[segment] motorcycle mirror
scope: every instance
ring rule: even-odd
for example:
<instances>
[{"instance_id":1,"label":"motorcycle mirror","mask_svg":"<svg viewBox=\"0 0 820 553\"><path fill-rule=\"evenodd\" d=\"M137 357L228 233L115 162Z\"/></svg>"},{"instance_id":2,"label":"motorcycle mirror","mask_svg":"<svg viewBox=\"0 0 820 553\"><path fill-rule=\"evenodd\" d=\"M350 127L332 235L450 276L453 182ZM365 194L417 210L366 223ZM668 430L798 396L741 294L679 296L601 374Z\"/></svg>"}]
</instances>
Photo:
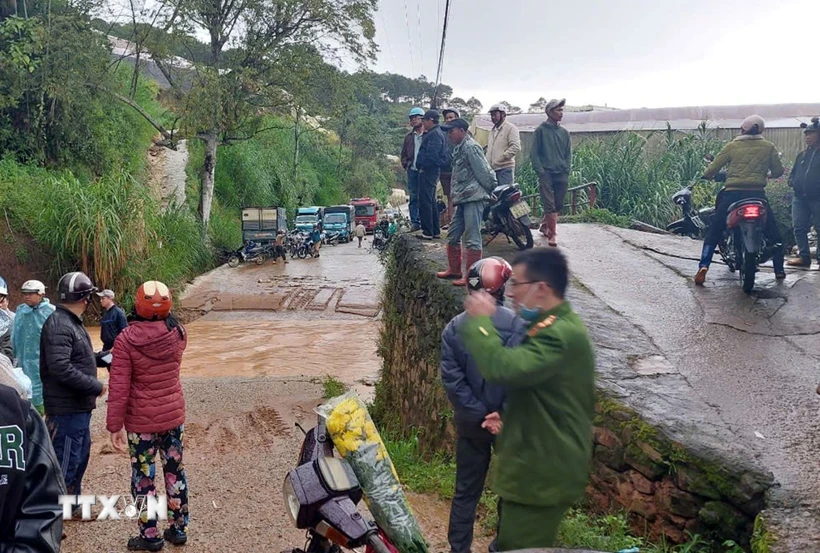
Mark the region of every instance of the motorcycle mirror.
<instances>
[{"instance_id":1,"label":"motorcycle mirror","mask_svg":"<svg viewBox=\"0 0 820 553\"><path fill-rule=\"evenodd\" d=\"M299 422L296 422L295 425L303 434L305 436L307 435L307 431L303 428Z\"/></svg>"}]
</instances>

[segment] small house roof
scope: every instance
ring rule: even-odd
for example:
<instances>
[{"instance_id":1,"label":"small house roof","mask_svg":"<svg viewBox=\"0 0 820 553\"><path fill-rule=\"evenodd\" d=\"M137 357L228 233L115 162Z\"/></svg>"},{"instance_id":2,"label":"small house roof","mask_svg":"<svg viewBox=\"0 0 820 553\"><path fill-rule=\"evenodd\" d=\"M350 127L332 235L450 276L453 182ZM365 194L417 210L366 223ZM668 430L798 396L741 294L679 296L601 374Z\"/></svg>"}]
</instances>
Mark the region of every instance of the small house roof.
<instances>
[{"instance_id":1,"label":"small house roof","mask_svg":"<svg viewBox=\"0 0 820 553\"><path fill-rule=\"evenodd\" d=\"M798 128L801 122L809 122L811 118L820 115L820 103L802 104L749 105L735 106L712 106L618 110L575 112L565 112L562 124L571 132L581 133L590 132L615 132L628 130L639 131L665 130L669 124L675 130L695 130L705 121L709 128L739 128L742 121L749 115L758 114L766 120L767 128ZM546 119L544 114L511 114L506 118L522 132L531 132ZM493 125L489 115L480 113L475 120L475 124L478 128L489 130Z\"/></svg>"}]
</instances>

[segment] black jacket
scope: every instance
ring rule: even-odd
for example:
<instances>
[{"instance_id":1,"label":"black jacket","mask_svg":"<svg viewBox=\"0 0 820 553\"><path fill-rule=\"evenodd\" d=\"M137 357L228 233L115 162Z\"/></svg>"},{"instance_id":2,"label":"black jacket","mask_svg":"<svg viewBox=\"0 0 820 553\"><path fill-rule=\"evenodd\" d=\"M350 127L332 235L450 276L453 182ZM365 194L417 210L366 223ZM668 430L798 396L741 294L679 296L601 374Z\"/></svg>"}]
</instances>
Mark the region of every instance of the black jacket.
<instances>
[{"instance_id":1,"label":"black jacket","mask_svg":"<svg viewBox=\"0 0 820 553\"><path fill-rule=\"evenodd\" d=\"M14 362L14 355L11 336L11 333L13 325L10 325L6 332L0 337L0 353L7 356Z\"/></svg>"},{"instance_id":2,"label":"black jacket","mask_svg":"<svg viewBox=\"0 0 820 553\"><path fill-rule=\"evenodd\" d=\"M504 390L499 386L488 384L479 371L474 361L465 348L459 333L459 329L466 319L466 313L461 313L450 321L442 333L442 343L440 371L443 384L454 411L454 421L459 432L478 429L486 416L493 412L501 412L505 398ZM527 324L510 309L499 307L492 319L493 324L498 331L505 347L513 347L519 345L523 340L527 331Z\"/></svg>"},{"instance_id":3,"label":"black jacket","mask_svg":"<svg viewBox=\"0 0 820 553\"><path fill-rule=\"evenodd\" d=\"M101 340L103 343L103 351L109 351L113 348L114 342L117 337L128 325L126 315L124 311L121 307L115 305L103 313L100 323L101 329Z\"/></svg>"},{"instance_id":4,"label":"black jacket","mask_svg":"<svg viewBox=\"0 0 820 553\"><path fill-rule=\"evenodd\" d=\"M47 415L55 415L90 412L95 408L97 397L102 393L103 385L97 378L97 362L90 337L83 326L80 318L59 304L54 313L46 320L41 334L40 349L40 374L43 387L44 404Z\"/></svg>"},{"instance_id":5,"label":"black jacket","mask_svg":"<svg viewBox=\"0 0 820 553\"><path fill-rule=\"evenodd\" d=\"M447 146L447 138L438 124L424 133L423 138L416 161L416 166L423 171L434 171L449 166L451 162L450 152Z\"/></svg>"},{"instance_id":6,"label":"black jacket","mask_svg":"<svg viewBox=\"0 0 820 553\"><path fill-rule=\"evenodd\" d=\"M13 441L21 443L19 447L6 445L12 440L0 438L0 447L9 448L0 457L12 461L8 467L0 466L0 553L59 553L63 526L62 509L58 502L58 495L67 494L60 466L57 460L44 421L28 401L23 400L12 388L0 385L0 433L13 434Z\"/></svg>"},{"instance_id":7,"label":"black jacket","mask_svg":"<svg viewBox=\"0 0 820 553\"><path fill-rule=\"evenodd\" d=\"M789 176L789 184L794 190L795 196L813 199L820 199L820 149L816 148L810 150L806 150L798 154Z\"/></svg>"}]
</instances>

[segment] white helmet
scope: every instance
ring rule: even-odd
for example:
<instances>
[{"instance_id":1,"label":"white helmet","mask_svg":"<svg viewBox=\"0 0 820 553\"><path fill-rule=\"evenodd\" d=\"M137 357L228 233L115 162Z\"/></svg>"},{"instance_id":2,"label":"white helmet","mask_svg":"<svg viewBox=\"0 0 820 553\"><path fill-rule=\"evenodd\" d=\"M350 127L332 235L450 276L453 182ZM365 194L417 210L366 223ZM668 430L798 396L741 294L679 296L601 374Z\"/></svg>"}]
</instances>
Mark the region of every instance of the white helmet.
<instances>
[{"instance_id":1,"label":"white helmet","mask_svg":"<svg viewBox=\"0 0 820 553\"><path fill-rule=\"evenodd\" d=\"M46 289L45 285L41 281L35 280L28 280L22 285L21 290L22 293L36 293L41 295L45 295Z\"/></svg>"},{"instance_id":2,"label":"white helmet","mask_svg":"<svg viewBox=\"0 0 820 553\"><path fill-rule=\"evenodd\" d=\"M763 132L765 128L765 120L761 116L757 115L752 115L743 120L741 128L744 132L749 133L757 126L757 135Z\"/></svg>"},{"instance_id":3,"label":"white helmet","mask_svg":"<svg viewBox=\"0 0 820 553\"><path fill-rule=\"evenodd\" d=\"M507 113L507 107L503 104L495 104L489 108L489 113L491 113L495 111L499 111L505 114Z\"/></svg>"}]
</instances>

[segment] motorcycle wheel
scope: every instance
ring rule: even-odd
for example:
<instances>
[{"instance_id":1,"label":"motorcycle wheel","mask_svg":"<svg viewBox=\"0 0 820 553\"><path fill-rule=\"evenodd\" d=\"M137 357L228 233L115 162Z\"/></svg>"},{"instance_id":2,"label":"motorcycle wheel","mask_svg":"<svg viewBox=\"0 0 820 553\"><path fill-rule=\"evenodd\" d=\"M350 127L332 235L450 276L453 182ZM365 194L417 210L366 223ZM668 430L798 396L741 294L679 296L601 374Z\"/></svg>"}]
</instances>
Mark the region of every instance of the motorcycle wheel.
<instances>
[{"instance_id":1,"label":"motorcycle wheel","mask_svg":"<svg viewBox=\"0 0 820 553\"><path fill-rule=\"evenodd\" d=\"M372 533L368 538L368 545L370 545L375 553L390 553L390 550L381 538L377 533Z\"/></svg>"},{"instance_id":2,"label":"motorcycle wheel","mask_svg":"<svg viewBox=\"0 0 820 553\"><path fill-rule=\"evenodd\" d=\"M297 250L297 257L301 259L305 259L307 257L308 253L307 248L303 246L300 246Z\"/></svg>"},{"instance_id":3,"label":"motorcycle wheel","mask_svg":"<svg viewBox=\"0 0 820 553\"><path fill-rule=\"evenodd\" d=\"M263 265L265 261L265 259L264 255L260 255L255 259L255 263L258 265Z\"/></svg>"},{"instance_id":4,"label":"motorcycle wheel","mask_svg":"<svg viewBox=\"0 0 820 553\"><path fill-rule=\"evenodd\" d=\"M234 268L238 266L240 262L239 258L236 256L231 256L228 261L228 263L229 267Z\"/></svg>"},{"instance_id":5,"label":"motorcycle wheel","mask_svg":"<svg viewBox=\"0 0 820 553\"><path fill-rule=\"evenodd\" d=\"M742 281L742 288L744 292L748 294L752 292L755 282L755 275L757 268L757 256L746 252L744 255L740 270L740 274Z\"/></svg>"},{"instance_id":6,"label":"motorcycle wheel","mask_svg":"<svg viewBox=\"0 0 820 553\"><path fill-rule=\"evenodd\" d=\"M510 215L507 220L507 226L510 231L509 236L520 250L525 250L533 247L533 238L531 230L524 225L517 219L514 218Z\"/></svg>"}]
</instances>

